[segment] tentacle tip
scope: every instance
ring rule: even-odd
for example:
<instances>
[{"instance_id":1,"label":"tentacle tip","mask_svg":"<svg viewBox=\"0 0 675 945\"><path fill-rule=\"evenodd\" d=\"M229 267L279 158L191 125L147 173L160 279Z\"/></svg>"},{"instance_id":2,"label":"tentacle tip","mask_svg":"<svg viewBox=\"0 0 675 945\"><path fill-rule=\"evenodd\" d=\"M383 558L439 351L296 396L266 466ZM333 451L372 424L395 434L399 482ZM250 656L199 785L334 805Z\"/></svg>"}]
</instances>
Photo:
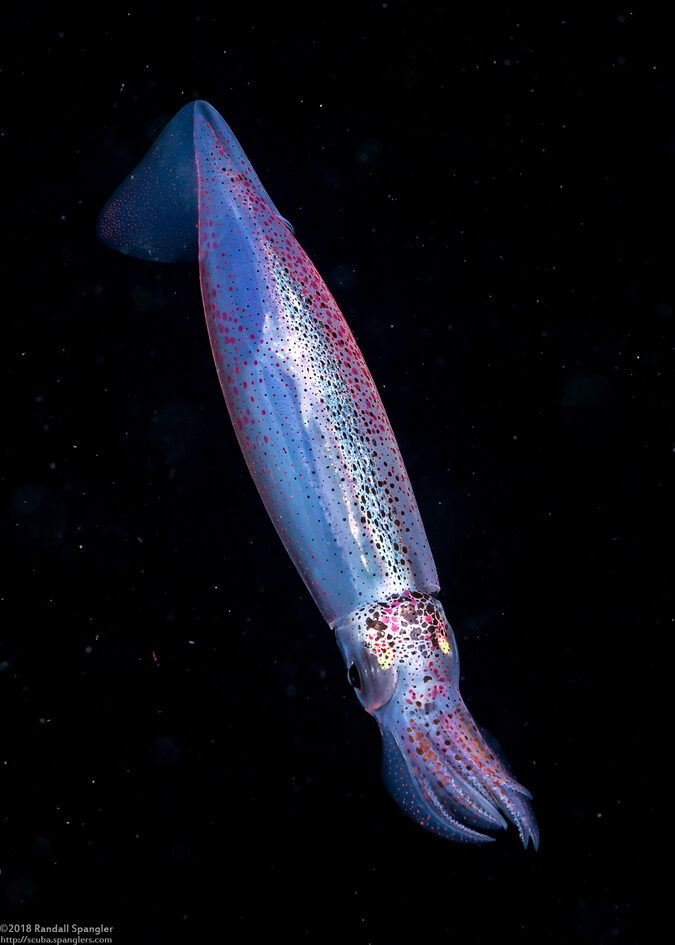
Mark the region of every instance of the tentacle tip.
<instances>
[{"instance_id":1,"label":"tentacle tip","mask_svg":"<svg viewBox=\"0 0 675 945\"><path fill-rule=\"evenodd\" d=\"M540 838L538 828L535 826L530 828L529 836L528 838L531 842L535 852L538 852L539 848ZM527 839L524 844L525 848L527 848Z\"/></svg>"},{"instance_id":2,"label":"tentacle tip","mask_svg":"<svg viewBox=\"0 0 675 945\"><path fill-rule=\"evenodd\" d=\"M535 852L539 850L540 836L538 825L532 816L526 820L517 823L520 838L524 849L527 849L530 842Z\"/></svg>"},{"instance_id":3,"label":"tentacle tip","mask_svg":"<svg viewBox=\"0 0 675 945\"><path fill-rule=\"evenodd\" d=\"M439 712L428 726L407 712L404 716L404 724L381 724L383 739L383 771L385 783L395 800L410 817L428 830L448 839L478 844L493 842L496 838L481 831L507 830L508 820L517 828L524 849L531 843L535 851L539 848L539 833L530 798L530 792L516 782L505 763L493 755L488 755L483 742L476 739L472 742L465 736L472 731L468 723L456 728L444 724L444 717Z\"/></svg>"}]
</instances>

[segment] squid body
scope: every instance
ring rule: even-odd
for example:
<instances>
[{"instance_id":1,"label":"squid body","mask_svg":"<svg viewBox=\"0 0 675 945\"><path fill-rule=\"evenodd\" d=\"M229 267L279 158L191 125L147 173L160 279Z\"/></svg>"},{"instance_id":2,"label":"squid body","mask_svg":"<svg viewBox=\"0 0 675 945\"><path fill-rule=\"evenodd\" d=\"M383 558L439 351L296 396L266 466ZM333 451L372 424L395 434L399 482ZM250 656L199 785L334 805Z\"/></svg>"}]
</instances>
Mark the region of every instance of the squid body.
<instances>
[{"instance_id":1,"label":"squid body","mask_svg":"<svg viewBox=\"0 0 675 945\"><path fill-rule=\"evenodd\" d=\"M98 238L106 245L135 257L166 262L198 259L204 311L220 383L241 450L272 522L323 616L334 631L348 670L348 678L365 710L376 718L383 738L384 781L400 806L423 827L448 839L481 842L493 839L481 830L506 827L506 818L516 824L524 845L538 846L538 831L528 794L475 724L459 693L459 659L454 635L438 599L438 577L416 501L383 404L354 337L322 279L271 200L226 122L208 103L195 100L175 115L143 160L106 203L97 225Z\"/></svg>"}]
</instances>

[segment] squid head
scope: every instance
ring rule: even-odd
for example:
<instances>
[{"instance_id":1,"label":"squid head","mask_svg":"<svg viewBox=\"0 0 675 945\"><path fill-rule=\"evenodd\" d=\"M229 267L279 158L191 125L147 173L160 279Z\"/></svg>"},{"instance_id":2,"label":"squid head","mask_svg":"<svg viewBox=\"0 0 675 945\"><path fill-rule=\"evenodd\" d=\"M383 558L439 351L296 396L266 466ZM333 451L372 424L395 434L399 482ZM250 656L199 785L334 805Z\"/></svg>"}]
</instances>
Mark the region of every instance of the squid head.
<instances>
[{"instance_id":1,"label":"squid head","mask_svg":"<svg viewBox=\"0 0 675 945\"><path fill-rule=\"evenodd\" d=\"M348 669L348 678L364 708L377 720L383 739L383 778L394 799L410 817L428 830L449 839L481 843L494 839L481 831L507 827L506 818L516 825L525 848L530 840L536 850L540 836L530 802L531 794L514 779L496 747L489 744L490 738L478 728L459 693L459 658L454 635L438 599L420 592L407 592L358 609L335 633Z\"/></svg>"}]
</instances>

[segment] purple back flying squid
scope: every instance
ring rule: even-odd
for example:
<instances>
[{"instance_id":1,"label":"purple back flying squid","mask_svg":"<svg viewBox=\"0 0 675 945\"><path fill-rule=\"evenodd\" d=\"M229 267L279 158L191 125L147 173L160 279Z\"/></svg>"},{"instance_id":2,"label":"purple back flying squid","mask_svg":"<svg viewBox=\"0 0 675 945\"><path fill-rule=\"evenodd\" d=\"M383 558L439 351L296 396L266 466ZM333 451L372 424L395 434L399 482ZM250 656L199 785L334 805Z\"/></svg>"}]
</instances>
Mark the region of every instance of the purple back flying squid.
<instances>
[{"instance_id":1,"label":"purple back flying squid","mask_svg":"<svg viewBox=\"0 0 675 945\"><path fill-rule=\"evenodd\" d=\"M538 830L527 790L516 781L505 761L474 722L459 693L459 661L455 637L438 598L438 575L406 469L378 391L353 336L328 289L272 201L225 121L207 102L197 100L183 107L164 129L146 156L114 193L100 215L96 234L105 245L143 259L167 262L198 260L205 316L218 376L238 442L258 491L283 544L335 637L346 664L348 679L364 709L376 719L383 739L383 774L389 791L407 814L425 828L445 838L479 843L494 839L483 832L515 823L524 845L538 846Z\"/></svg>"}]
</instances>

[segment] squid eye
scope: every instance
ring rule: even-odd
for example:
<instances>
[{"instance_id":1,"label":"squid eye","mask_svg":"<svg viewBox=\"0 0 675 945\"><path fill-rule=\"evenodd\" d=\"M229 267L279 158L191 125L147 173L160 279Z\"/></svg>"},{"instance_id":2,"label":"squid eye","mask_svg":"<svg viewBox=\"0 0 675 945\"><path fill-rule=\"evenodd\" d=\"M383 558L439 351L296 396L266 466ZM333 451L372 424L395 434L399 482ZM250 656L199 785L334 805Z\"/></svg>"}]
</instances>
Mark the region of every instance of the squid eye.
<instances>
[{"instance_id":1,"label":"squid eye","mask_svg":"<svg viewBox=\"0 0 675 945\"><path fill-rule=\"evenodd\" d=\"M348 673L348 680L352 687L356 689L360 689L362 684L360 674L358 668L355 663L352 662L349 668Z\"/></svg>"}]
</instances>

